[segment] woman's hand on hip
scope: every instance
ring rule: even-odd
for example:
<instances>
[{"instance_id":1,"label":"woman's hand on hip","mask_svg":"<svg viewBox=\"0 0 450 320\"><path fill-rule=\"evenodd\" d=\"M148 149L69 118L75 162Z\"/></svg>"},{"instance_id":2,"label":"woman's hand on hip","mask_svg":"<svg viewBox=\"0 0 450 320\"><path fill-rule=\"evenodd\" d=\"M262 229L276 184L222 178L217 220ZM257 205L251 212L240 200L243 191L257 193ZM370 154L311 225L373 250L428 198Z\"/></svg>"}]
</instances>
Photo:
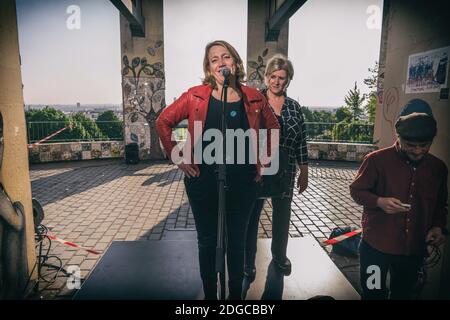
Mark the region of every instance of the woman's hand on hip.
<instances>
[{"instance_id":1,"label":"woman's hand on hip","mask_svg":"<svg viewBox=\"0 0 450 320\"><path fill-rule=\"evenodd\" d=\"M300 194L306 190L308 185L308 165L301 165L300 168L300 173L298 177L297 182L298 193Z\"/></svg>"},{"instance_id":2,"label":"woman's hand on hip","mask_svg":"<svg viewBox=\"0 0 450 320\"><path fill-rule=\"evenodd\" d=\"M178 166L184 173L188 178L194 177L198 177L200 175L200 171L198 166L195 164L190 164L180 163L182 164L178 164Z\"/></svg>"}]
</instances>

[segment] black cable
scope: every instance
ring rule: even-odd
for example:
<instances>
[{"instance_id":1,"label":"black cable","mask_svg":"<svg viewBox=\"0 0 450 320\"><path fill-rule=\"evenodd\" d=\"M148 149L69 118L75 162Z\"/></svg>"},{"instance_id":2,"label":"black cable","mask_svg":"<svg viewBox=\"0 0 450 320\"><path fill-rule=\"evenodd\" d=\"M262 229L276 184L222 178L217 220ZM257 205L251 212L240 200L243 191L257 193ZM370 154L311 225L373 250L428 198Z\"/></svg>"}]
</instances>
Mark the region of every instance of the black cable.
<instances>
[{"instance_id":1,"label":"black cable","mask_svg":"<svg viewBox=\"0 0 450 320\"><path fill-rule=\"evenodd\" d=\"M424 260L424 266L426 269L430 269L436 266L440 260L442 255L440 250L439 247L433 244L429 243L427 243L427 253L428 253Z\"/></svg>"},{"instance_id":2,"label":"black cable","mask_svg":"<svg viewBox=\"0 0 450 320\"><path fill-rule=\"evenodd\" d=\"M58 257L54 255L49 255L52 247L52 241L48 234L49 229L45 225L41 224L36 227L35 240L36 248L38 252L35 263L30 273L24 289L23 295L25 295L33 274L36 268L38 273L37 283L35 285L36 293L40 294L49 287L56 282L56 280L61 273L68 277L73 277L75 276L63 268L63 261ZM54 274L49 277L49 273L44 274L43 271L44 266L48 270L53 270ZM52 259L57 261L54 263L48 263ZM40 288L40 284L44 284L44 287Z\"/></svg>"}]
</instances>

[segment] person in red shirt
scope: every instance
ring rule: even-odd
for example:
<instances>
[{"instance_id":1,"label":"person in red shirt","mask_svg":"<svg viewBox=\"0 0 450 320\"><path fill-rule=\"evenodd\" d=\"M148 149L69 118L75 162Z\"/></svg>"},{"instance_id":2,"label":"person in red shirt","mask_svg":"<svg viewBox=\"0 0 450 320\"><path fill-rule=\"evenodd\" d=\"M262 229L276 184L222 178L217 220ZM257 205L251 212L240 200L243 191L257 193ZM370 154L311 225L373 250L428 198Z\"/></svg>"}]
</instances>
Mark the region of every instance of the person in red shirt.
<instances>
[{"instance_id":1,"label":"person in red shirt","mask_svg":"<svg viewBox=\"0 0 450 320\"><path fill-rule=\"evenodd\" d=\"M445 241L447 208L447 182L448 170L444 162L429 153L430 148L437 131L437 125L429 107L424 101L416 99L409 103L404 110L426 111L424 112L402 112L395 125L398 138L393 146L375 151L366 156L350 188L351 197L363 207L362 223L363 235L359 250L360 258L360 276L362 291L362 299L409 299L413 297L419 270L422 267L428 244L438 246ZM388 271L390 275L389 291L386 282Z\"/></svg>"}]
</instances>

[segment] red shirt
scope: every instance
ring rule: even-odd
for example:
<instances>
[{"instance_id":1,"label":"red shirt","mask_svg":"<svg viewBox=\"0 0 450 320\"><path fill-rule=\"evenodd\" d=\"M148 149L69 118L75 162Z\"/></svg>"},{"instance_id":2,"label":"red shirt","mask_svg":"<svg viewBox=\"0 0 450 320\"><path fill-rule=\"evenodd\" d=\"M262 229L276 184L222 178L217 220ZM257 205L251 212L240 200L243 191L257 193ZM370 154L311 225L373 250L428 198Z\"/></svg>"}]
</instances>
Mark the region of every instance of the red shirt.
<instances>
[{"instance_id":1,"label":"red shirt","mask_svg":"<svg viewBox=\"0 0 450 320\"><path fill-rule=\"evenodd\" d=\"M447 204L447 179L448 171L444 162L428 153L419 164L415 166L404 156L399 151L397 143L390 147L372 152L366 156L355 179L350 186L350 192L352 197L356 202L364 207L362 219L363 239L372 246L383 253L401 255L423 255L426 249L425 238L430 228L435 227L446 228ZM403 203L411 204L411 209L406 213L387 214L380 208L376 204L378 197L393 197L398 199Z\"/></svg>"}]
</instances>

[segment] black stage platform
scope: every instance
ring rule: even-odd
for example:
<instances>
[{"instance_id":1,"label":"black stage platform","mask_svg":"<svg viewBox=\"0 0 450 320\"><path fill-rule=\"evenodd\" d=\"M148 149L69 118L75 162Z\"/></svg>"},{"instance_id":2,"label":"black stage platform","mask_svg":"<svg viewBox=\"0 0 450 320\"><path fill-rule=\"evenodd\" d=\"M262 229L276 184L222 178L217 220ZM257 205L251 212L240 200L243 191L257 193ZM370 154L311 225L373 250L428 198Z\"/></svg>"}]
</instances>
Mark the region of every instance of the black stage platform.
<instances>
[{"instance_id":1,"label":"black stage platform","mask_svg":"<svg viewBox=\"0 0 450 320\"><path fill-rule=\"evenodd\" d=\"M187 232L179 236L170 237L166 239L182 239L191 238L191 240L129 241L114 241L74 297L75 300L104 299L196 300L203 299L202 287L198 267L198 256L197 243L193 236L194 232ZM246 291L246 299L251 300L270 299L301 300L320 295L330 296L336 299L360 299L358 294L316 241L310 237L289 239L288 254L294 266L291 275L285 277L279 274L271 263L270 243L271 239L258 239L257 270L257 277L252 284L244 282L244 287Z\"/></svg>"}]
</instances>

